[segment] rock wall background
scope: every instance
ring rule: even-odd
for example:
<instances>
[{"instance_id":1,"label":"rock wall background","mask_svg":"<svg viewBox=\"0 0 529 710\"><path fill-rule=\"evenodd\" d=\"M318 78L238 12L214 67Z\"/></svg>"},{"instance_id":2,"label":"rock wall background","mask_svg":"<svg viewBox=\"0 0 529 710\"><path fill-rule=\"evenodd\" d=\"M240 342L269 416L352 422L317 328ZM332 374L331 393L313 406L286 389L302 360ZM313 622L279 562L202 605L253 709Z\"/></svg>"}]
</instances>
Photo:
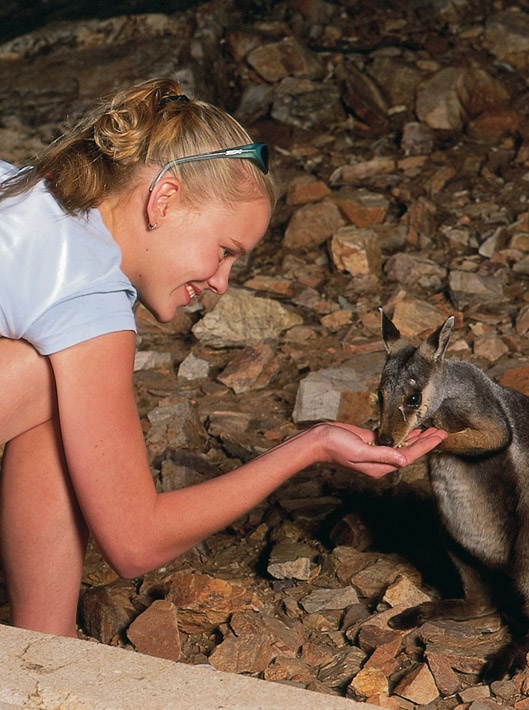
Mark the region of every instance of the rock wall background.
<instances>
[{"instance_id":1,"label":"rock wall background","mask_svg":"<svg viewBox=\"0 0 529 710\"><path fill-rule=\"evenodd\" d=\"M163 326L140 309L135 386L154 479L159 490L168 490L229 470L316 421L337 418L368 426L377 425L376 386L384 357L376 308L381 305L408 337L417 341L453 313L457 321L449 355L474 361L502 382L529 392L528 332L529 216L526 188L529 182L529 3L522 1L435 0L431 2L296 0L290 3L217 1L159 4L156 14L140 2L88 5L57 2L6 3L0 10L4 40L0 47L0 157L22 165L101 95L159 74L178 77L187 93L219 103L246 122L256 139L270 142L282 195L268 235L249 261L236 267L232 288L219 302L211 293ZM453 593L458 584L438 543L424 461L375 483L322 465L299 475L241 520L160 570L133 581L118 580L92 547L86 561L79 618L81 635L190 663L201 663L404 710L428 704L441 710L528 706L528 669L488 686L477 681L486 656L504 641L508 632L499 614L465 622L428 623L408 633L393 631L385 622L395 611L424 598Z\"/></svg>"}]
</instances>

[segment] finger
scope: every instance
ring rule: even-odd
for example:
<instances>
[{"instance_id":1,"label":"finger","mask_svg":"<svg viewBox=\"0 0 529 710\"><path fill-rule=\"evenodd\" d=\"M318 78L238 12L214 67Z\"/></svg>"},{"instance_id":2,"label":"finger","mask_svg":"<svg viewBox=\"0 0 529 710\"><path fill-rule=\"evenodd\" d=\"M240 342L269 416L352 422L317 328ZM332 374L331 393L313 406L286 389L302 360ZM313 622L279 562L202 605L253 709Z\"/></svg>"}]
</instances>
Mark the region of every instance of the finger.
<instances>
[{"instance_id":1,"label":"finger","mask_svg":"<svg viewBox=\"0 0 529 710\"><path fill-rule=\"evenodd\" d=\"M433 427L428 428L422 432L422 435L426 436L432 434L439 434L437 433L447 434L444 430Z\"/></svg>"},{"instance_id":2,"label":"finger","mask_svg":"<svg viewBox=\"0 0 529 710\"><path fill-rule=\"evenodd\" d=\"M357 455L357 461L361 457L360 463L365 464L369 464L373 463L378 464L387 464L394 467L399 467L405 465L407 460L405 455L401 451L390 447L378 446L374 447L365 445L367 446L361 448Z\"/></svg>"},{"instance_id":3,"label":"finger","mask_svg":"<svg viewBox=\"0 0 529 710\"><path fill-rule=\"evenodd\" d=\"M412 444L409 447L404 454L408 464L416 460L440 444L446 437L446 432L434 432L436 433L418 439Z\"/></svg>"},{"instance_id":4,"label":"finger","mask_svg":"<svg viewBox=\"0 0 529 710\"><path fill-rule=\"evenodd\" d=\"M425 430L417 429L412 430L406 439L407 443L415 441L420 438L423 438L429 435L438 431L440 431L433 427L429 427Z\"/></svg>"}]
</instances>

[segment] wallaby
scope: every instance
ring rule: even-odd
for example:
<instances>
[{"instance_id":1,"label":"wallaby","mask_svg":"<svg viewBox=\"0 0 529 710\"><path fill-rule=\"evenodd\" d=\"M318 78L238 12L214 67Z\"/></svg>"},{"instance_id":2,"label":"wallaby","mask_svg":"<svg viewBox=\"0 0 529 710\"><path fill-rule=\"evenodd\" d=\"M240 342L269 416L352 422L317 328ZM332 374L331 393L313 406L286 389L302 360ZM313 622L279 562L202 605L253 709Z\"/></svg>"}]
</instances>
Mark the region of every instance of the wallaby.
<instances>
[{"instance_id":1,"label":"wallaby","mask_svg":"<svg viewBox=\"0 0 529 710\"><path fill-rule=\"evenodd\" d=\"M446 618L461 620L485 615L494 610L490 587L484 584L480 572L504 573L519 603L518 629L511 626L512 641L487 664L482 675L488 679L503 677L511 668L524 666L529 648L529 396L498 384L470 362L444 359L454 320L452 316L416 348L412 346L380 309L382 320L382 335L388 357L382 372L378 393L380 406L379 445L400 446L412 430L426 426L434 426L450 433L436 450L429 454L429 478L446 538L448 552L459 572L465 599L449 599L425 602L391 618L390 625L394 628L405 629L420 625L424 620Z\"/></svg>"}]
</instances>

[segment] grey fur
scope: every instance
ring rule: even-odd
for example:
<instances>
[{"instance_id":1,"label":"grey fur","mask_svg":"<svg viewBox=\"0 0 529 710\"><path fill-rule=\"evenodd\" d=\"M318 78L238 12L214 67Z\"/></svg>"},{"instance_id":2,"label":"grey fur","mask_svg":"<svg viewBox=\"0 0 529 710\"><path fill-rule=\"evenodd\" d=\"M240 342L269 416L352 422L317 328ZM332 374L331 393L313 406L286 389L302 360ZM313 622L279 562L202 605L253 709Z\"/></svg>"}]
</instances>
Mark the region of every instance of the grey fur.
<instances>
[{"instance_id":1,"label":"grey fur","mask_svg":"<svg viewBox=\"0 0 529 710\"><path fill-rule=\"evenodd\" d=\"M378 437L380 444L394 445L403 441L414 428L432 426L449 431L449 436L429 458L429 475L441 522L447 537L447 548L460 573L465 595L465 600L446 600L425 603L392 618L391 625L397 628L408 628L431 618L465 619L489 613L493 607L488 589L482 583L480 570L506 573L520 599L521 624L509 645L488 664L485 674L488 678L503 676L512 666L525 665L525 655L529 648L529 396L499 385L472 363L444 359L454 319L449 319L416 349L404 338L382 312L382 333L388 356L379 385L381 415Z\"/></svg>"}]
</instances>

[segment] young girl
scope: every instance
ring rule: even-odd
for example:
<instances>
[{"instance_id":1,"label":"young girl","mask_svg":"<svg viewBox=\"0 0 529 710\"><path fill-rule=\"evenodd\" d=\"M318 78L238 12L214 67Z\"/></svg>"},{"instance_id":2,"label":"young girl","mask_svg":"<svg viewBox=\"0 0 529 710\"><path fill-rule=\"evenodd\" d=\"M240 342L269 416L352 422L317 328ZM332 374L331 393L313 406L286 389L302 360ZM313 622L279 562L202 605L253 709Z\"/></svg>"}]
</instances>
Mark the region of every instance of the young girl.
<instances>
[{"instance_id":1,"label":"young girl","mask_svg":"<svg viewBox=\"0 0 529 710\"><path fill-rule=\"evenodd\" d=\"M224 294L234 260L251 252L266 231L275 199L274 184L268 172L266 145L254 143L233 117L205 103L186 99L172 80L153 80L115 95L42 153L34 167L17 172L3 163L4 182L0 186L0 442L5 442L0 489L0 548L13 625L76 637L75 617L82 567L89 531L108 563L121 575L131 578L162 565L246 512L296 472L315 462L330 462L376 478L407 464L439 444L446 434L435 430L413 435L406 450L370 446L374 433L345 424L321 424L311 428L230 473L187 489L157 494L150 474L133 388L135 329L132 307L136 298L162 322L170 321L178 307L187 305L205 289Z\"/></svg>"}]
</instances>

